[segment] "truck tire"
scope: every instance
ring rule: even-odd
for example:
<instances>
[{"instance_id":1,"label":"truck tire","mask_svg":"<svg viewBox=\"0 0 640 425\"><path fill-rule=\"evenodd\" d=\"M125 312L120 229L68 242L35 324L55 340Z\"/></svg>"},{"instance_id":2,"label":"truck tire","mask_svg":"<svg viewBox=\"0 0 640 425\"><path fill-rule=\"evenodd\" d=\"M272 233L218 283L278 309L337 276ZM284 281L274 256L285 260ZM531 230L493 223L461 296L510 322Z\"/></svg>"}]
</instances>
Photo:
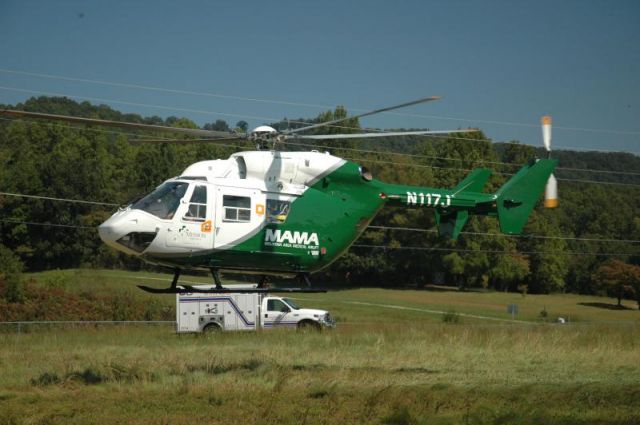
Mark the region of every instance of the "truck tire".
<instances>
[{"instance_id":1,"label":"truck tire","mask_svg":"<svg viewBox=\"0 0 640 425\"><path fill-rule=\"evenodd\" d=\"M216 323L209 323L204 327L202 332L206 334L211 334L219 332L222 330L220 326Z\"/></svg>"},{"instance_id":2,"label":"truck tire","mask_svg":"<svg viewBox=\"0 0 640 425\"><path fill-rule=\"evenodd\" d=\"M322 326L318 323L314 321L310 320L304 320L300 322L299 322L296 328L300 331L320 331Z\"/></svg>"}]
</instances>

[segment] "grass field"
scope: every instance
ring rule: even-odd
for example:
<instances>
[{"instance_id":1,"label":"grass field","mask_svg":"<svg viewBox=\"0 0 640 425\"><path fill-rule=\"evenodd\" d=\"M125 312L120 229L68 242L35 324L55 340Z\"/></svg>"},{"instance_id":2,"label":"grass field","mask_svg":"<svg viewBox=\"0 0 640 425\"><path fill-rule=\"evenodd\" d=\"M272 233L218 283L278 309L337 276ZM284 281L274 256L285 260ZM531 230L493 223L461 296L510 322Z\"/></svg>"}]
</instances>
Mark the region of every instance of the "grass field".
<instances>
[{"instance_id":1,"label":"grass field","mask_svg":"<svg viewBox=\"0 0 640 425\"><path fill-rule=\"evenodd\" d=\"M543 424L640 423L640 313L630 301L626 310L611 309L614 300L570 295L539 296L497 293L470 293L372 289L349 290L297 296L303 305L328 309L339 319L337 330L313 334L282 330L202 336L176 335L168 325L55 328L34 327L20 334L6 330L0 334L0 424L52 424L83 423L185 424L189 423L264 424L332 423L351 424L485 424L502 423ZM41 284L65 285L72 290L130 291L133 297L153 297L131 288L149 278L167 278L147 273L79 270L34 275ZM550 321L559 316L569 318L570 324L543 323L539 315L545 309ZM514 323L506 311L506 304L517 303L521 312ZM161 296L162 302L173 306L173 296ZM206 278L184 278L188 280L207 282Z\"/></svg>"}]
</instances>

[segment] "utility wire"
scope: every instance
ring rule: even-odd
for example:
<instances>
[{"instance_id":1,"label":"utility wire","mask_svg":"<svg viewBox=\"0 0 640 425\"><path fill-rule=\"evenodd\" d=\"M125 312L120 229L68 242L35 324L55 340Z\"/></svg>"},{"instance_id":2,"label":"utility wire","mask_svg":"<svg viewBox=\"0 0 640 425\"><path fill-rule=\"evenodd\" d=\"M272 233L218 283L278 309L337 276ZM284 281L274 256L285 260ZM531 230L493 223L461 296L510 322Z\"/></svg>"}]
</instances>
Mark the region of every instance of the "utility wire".
<instances>
[{"instance_id":1,"label":"utility wire","mask_svg":"<svg viewBox=\"0 0 640 425\"><path fill-rule=\"evenodd\" d=\"M103 85L114 87L130 88L176 94L182 94L196 96L247 101L261 103L266 103L314 108L319 109L333 109L333 106L280 100L255 98L230 95L165 88L129 83L124 83L108 81L69 77L57 75L38 73L6 69L0 67L0 72L11 74L75 82ZM512 122L493 120L484 120L467 118L440 116L416 114L390 111L384 113L389 115L448 120L467 122L473 122L499 125L537 128L538 124ZM631 131L558 126L554 126L555 129L590 132L631 135L640 135L640 131ZM351 110L365 113L368 109L358 108L348 108Z\"/></svg>"},{"instance_id":2,"label":"utility wire","mask_svg":"<svg viewBox=\"0 0 640 425\"><path fill-rule=\"evenodd\" d=\"M0 192L0 195L18 197L37 199L57 201L88 204L106 206L117 206L120 204L91 201L63 198L50 197L34 195L30 195L14 193L4 192Z\"/></svg>"},{"instance_id":3,"label":"utility wire","mask_svg":"<svg viewBox=\"0 0 640 425\"><path fill-rule=\"evenodd\" d=\"M640 240L611 239L599 238L587 238L563 236L528 235L512 235L496 233L482 232L475 232L463 231L462 234L483 236L506 237L529 239L547 239L570 240L596 242L609 242L632 243L640 243ZM85 203L108 206L118 206L119 204L97 202L63 198L56 198L40 196L0 192L0 195L14 196L30 198L43 199L56 201ZM370 225L366 229L381 230L408 231L414 232L435 233L438 231L434 229L413 228L409 227L386 226ZM43 223L32 223L37 224L45 225Z\"/></svg>"},{"instance_id":4,"label":"utility wire","mask_svg":"<svg viewBox=\"0 0 640 425\"><path fill-rule=\"evenodd\" d=\"M95 128L94 126L88 127L84 127L80 125L63 124L57 123L49 122L45 125L65 129L70 129L88 131L110 134L117 135L124 135L138 137L137 141L144 142L147 140L153 141L158 140L163 140L169 143L182 140L179 139L175 139L158 136L159 137L151 136L146 136L135 133L113 130L107 130ZM19 121L31 126L41 124L42 121L34 120L26 118L14 118L0 117L0 120L5 121ZM223 141L227 139L219 139L212 142L216 145L214 146L231 147L244 150L246 147L222 143L219 143L218 140ZM251 142L248 140L232 139L241 142Z\"/></svg>"},{"instance_id":5,"label":"utility wire","mask_svg":"<svg viewBox=\"0 0 640 425\"><path fill-rule=\"evenodd\" d=\"M546 255L579 255L584 256L588 255L601 256L623 256L636 255L632 253L606 253L590 252L568 251L508 251L500 250L478 249L452 248L428 247L404 246L396 247L384 245L355 244L350 247L361 248L392 250L404 250L427 251L460 252L478 252L500 254L520 254L531 255L535 254Z\"/></svg>"},{"instance_id":6,"label":"utility wire","mask_svg":"<svg viewBox=\"0 0 640 425\"><path fill-rule=\"evenodd\" d=\"M476 232L462 231L461 234L472 235L476 235L498 237L504 237L528 239L545 239L568 240L596 242L606 242L629 243L640 243L640 240L618 239L585 238L581 237L556 236L534 235L515 235L498 233L482 232ZM388 230L433 233L437 233L437 229L408 228L410 227L380 226L371 225L366 228L369 229Z\"/></svg>"},{"instance_id":7,"label":"utility wire","mask_svg":"<svg viewBox=\"0 0 640 425\"><path fill-rule=\"evenodd\" d=\"M379 249L390 250L405 250L428 251L457 252L478 252L500 254L529 254L552 255L583 255L606 256L622 256L635 255L632 253L607 253L589 252L567 251L508 251L500 250L478 249L456 248L426 247L405 246L395 247L384 245L353 244L352 247L359 248ZM58 227L65 228L88 229L95 230L97 227L87 226L70 225L62 224L24 221L8 219L0 219L0 222L5 222L17 224Z\"/></svg>"},{"instance_id":8,"label":"utility wire","mask_svg":"<svg viewBox=\"0 0 640 425\"><path fill-rule=\"evenodd\" d=\"M279 142L286 145L317 148L334 149L372 154L385 154L415 158L420 158L462 162L467 160L460 158L454 158L425 155L362 149L314 144L299 142L291 142L283 141ZM131 133L122 131L98 129L94 127L84 127L55 123L50 123L49 125L60 128L79 129L117 135L122 134L132 136L141 137L140 142L152 136L140 136L136 133ZM629 175L640 175L640 172L615 171L586 169L563 167L556 167L556 170ZM450 169L455 169L465 171L471 170L457 167L446 167L432 166L409 163L399 163L395 162L391 164L423 168ZM480 159L469 162L471 164L486 164L501 165L520 168L521 164L517 164ZM571 179L565 179L561 178L557 180L580 182L625 185L634 185L628 183L606 182L589 180ZM7 121L21 121L34 126L38 121L21 118L10 118L0 117L0 120ZM221 143L215 141L216 146L230 147L238 149L245 149L241 146ZM153 137L152 140L160 139L165 140L169 143L177 139L161 137ZM359 158L353 158L354 160L375 162L375 160ZM466 140L485 141L491 141L488 139L475 139L469 138ZM494 172L494 174L513 175L513 173L508 173ZM442 137L444 136L433 135L433 137ZM455 137L458 140L463 138ZM391 163L385 160L384 163Z\"/></svg>"},{"instance_id":9,"label":"utility wire","mask_svg":"<svg viewBox=\"0 0 640 425\"><path fill-rule=\"evenodd\" d=\"M198 114L228 116L238 118L244 118L258 120L265 122L282 122L281 119L270 117L256 116L209 111L194 109L165 106L131 102L112 99L108 99L48 92L44 91L37 91L10 87L0 86L0 90L4 90L43 95L49 96L68 97L101 102L114 103L132 106L150 108L173 111L178 111ZM631 153L638 154L638 152L598 149L591 149L579 147L563 146L556 145L554 149L573 149L585 151L610 152ZM442 137L460 140L487 141L492 141L489 139L477 139L446 136L439 136ZM327 124L326 127L354 129L353 127L342 126L333 124ZM311 122L305 121L288 120L289 122L297 124L308 124ZM499 142L506 144L514 144L521 145L520 143L514 142ZM438 135L421 135L421 137L435 137ZM377 129L370 129L374 131L384 133L384 131ZM365 127L360 130L370 130Z\"/></svg>"},{"instance_id":10,"label":"utility wire","mask_svg":"<svg viewBox=\"0 0 640 425\"><path fill-rule=\"evenodd\" d=\"M0 219L0 222L5 222L17 224L33 225L38 226L46 226L57 227L68 228L87 229L96 230L97 228L93 226L88 226L70 225L54 223L33 222L29 221L24 221L9 219Z\"/></svg>"},{"instance_id":11,"label":"utility wire","mask_svg":"<svg viewBox=\"0 0 640 425\"><path fill-rule=\"evenodd\" d=\"M413 154L396 153L352 148L313 144L298 142L282 141L283 144L294 146L310 147L332 149L344 150L356 152L382 154L388 154L399 155L409 157L418 157L447 160L462 161L466 161L462 159L451 158ZM363 158L352 158L344 157L349 160L360 161L407 166L417 168L443 169L458 170L469 172L471 169L456 167L448 167L409 163L403 163L386 161ZM567 181L594 184L616 185L636 187L640 185L638 184L575 179L558 178L559 181ZM113 134L119 134L136 135L131 133L96 129L92 127L81 127L55 123L57 124L47 124L61 128L83 129ZM513 164L493 161L477 160L470 163L477 163L498 164L512 166L521 166L518 164ZM17 120L25 122L30 125L35 125L36 121L11 118L0 118L0 120L11 121ZM245 149L241 146L215 142L216 146L230 147L238 149ZM494 171L493 174L511 176L515 173L509 173ZM640 174L640 173L612 172L610 173L631 174ZM165 139L169 142L174 141L174 139ZM483 140L481 139L468 139L471 140ZM568 167L563 170L570 170ZM581 171L590 171L584 169ZM563 169L559 167L556 169Z\"/></svg>"},{"instance_id":12,"label":"utility wire","mask_svg":"<svg viewBox=\"0 0 640 425\"><path fill-rule=\"evenodd\" d=\"M467 172L472 170L458 167L445 167L425 165L409 163L402 163L359 158L345 158L354 160L374 162L422 168L445 169L449 169L467 171ZM297 142L282 142L280 143L298 146L304 146L324 148L335 149L340 149L368 153L383 153L385 152L359 149L334 147L325 145L309 144ZM558 178L559 181L567 181L594 184L616 185L638 187L640 184L612 182L607 182L591 180L572 179ZM475 163L483 163L481 162L514 166L514 164L485 161L480 160ZM225 146L239 148L235 145L217 143L218 146ZM423 155L407 154L400 154L411 157L419 157ZM514 173L508 173L494 172L494 174L509 175L514 175ZM470 138L467 140L481 141L489 139L474 139ZM462 159L444 158L439 158L449 160L460 160ZM174 139L167 139L167 142L171 142ZM79 128L74 126L67 126L70 128ZM428 135L435 138L438 135ZM450 139L456 139L454 136ZM8 120L6 117L2 119ZM586 169L582 171L588 171Z\"/></svg>"}]
</instances>

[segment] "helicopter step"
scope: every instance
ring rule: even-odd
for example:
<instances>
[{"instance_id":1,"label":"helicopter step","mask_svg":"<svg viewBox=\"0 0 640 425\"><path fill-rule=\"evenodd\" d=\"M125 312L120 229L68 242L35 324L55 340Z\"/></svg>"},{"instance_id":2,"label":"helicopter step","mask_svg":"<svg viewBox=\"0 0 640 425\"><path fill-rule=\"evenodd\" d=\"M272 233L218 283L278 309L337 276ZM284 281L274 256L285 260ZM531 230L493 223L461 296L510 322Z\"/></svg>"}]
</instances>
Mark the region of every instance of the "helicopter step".
<instances>
[{"instance_id":1,"label":"helicopter step","mask_svg":"<svg viewBox=\"0 0 640 425\"><path fill-rule=\"evenodd\" d=\"M138 285L139 288L146 292L154 294L170 294L193 293L324 293L328 290L324 288L314 288L312 287L307 273L301 273L297 276L301 283L307 284L307 288L274 288L266 285L266 278L264 275L256 287L243 287L239 288L229 287L224 287L219 276L219 270L215 268L210 269L216 287L211 288L197 287L185 285L177 286L181 271L177 267L174 271L174 276L170 287L166 288L155 288L143 285Z\"/></svg>"}]
</instances>

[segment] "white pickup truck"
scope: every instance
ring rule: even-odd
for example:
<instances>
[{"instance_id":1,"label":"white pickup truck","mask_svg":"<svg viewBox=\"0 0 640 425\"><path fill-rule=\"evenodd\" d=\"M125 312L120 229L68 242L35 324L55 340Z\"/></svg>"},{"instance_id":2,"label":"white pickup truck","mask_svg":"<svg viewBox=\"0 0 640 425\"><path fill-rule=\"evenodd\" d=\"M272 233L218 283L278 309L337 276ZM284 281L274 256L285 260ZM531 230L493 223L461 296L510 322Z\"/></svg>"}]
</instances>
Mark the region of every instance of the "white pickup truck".
<instances>
[{"instance_id":1,"label":"white pickup truck","mask_svg":"<svg viewBox=\"0 0 640 425\"><path fill-rule=\"evenodd\" d=\"M291 299L260 293L181 293L176 295L177 333L237 330L255 330L261 328L268 329L277 327L316 328L333 328L335 324L329 312L322 310L301 308Z\"/></svg>"}]
</instances>

